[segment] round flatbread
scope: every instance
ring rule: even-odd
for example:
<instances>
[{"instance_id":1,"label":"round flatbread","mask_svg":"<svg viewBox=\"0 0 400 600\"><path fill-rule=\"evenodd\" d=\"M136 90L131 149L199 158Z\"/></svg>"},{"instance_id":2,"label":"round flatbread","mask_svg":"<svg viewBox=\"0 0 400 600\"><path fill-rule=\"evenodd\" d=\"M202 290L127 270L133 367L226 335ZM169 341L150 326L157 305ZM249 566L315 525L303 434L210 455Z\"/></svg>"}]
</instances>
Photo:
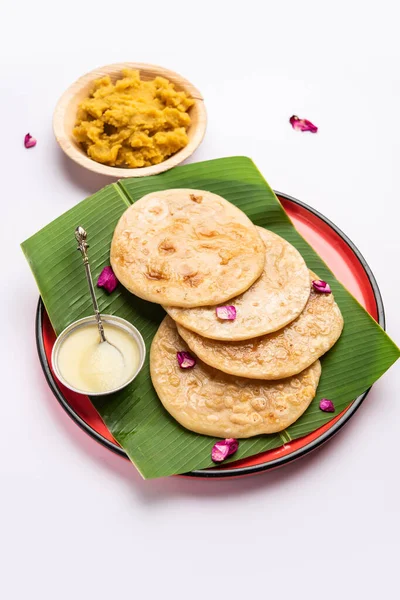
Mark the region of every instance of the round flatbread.
<instances>
[{"instance_id":1,"label":"round flatbread","mask_svg":"<svg viewBox=\"0 0 400 600\"><path fill-rule=\"evenodd\" d=\"M194 353L206 363L224 372L243 377L272 380L288 377L301 372L331 348L340 336L343 326L343 320L340 310L331 294L318 293L312 289L307 303L303 311L297 319L279 331L250 340L239 342L223 342L203 337L179 325L177 326L179 333ZM312 281L318 279L316 275L310 272Z\"/></svg>"},{"instance_id":2,"label":"round flatbread","mask_svg":"<svg viewBox=\"0 0 400 600\"><path fill-rule=\"evenodd\" d=\"M261 434L269 434L283 430L297 420L304 412L315 396L321 372L319 360L297 376L277 382L268 382L260 380L252 380L228 375L211 367L198 360L195 366L189 369L181 369L178 364L176 353L180 351L187 351L188 347L178 334L174 321L168 315L161 324L152 342L150 357L150 366L152 382L161 401L168 412L184 427L198 433L223 438L246 438Z\"/></svg>"},{"instance_id":3,"label":"round flatbread","mask_svg":"<svg viewBox=\"0 0 400 600\"><path fill-rule=\"evenodd\" d=\"M169 315L178 323L188 329L210 339L235 341L249 339L276 331L291 322L303 311L310 294L309 273L304 260L298 251L289 243L278 235L261 227L257 227L260 236L264 243L266 255L264 269L260 278L245 292L228 303L236 308L236 320L222 320L217 317L215 306L200 307L190 309L170 307L164 307Z\"/></svg>"},{"instance_id":4,"label":"round flatbread","mask_svg":"<svg viewBox=\"0 0 400 600\"><path fill-rule=\"evenodd\" d=\"M172 189L146 195L125 211L116 227L111 246L111 265L119 281L130 291L143 299L169 306L193 307L222 303L243 292L261 275L265 260L264 246L256 228L242 211L218 195L205 191L186 189Z\"/></svg>"}]
</instances>

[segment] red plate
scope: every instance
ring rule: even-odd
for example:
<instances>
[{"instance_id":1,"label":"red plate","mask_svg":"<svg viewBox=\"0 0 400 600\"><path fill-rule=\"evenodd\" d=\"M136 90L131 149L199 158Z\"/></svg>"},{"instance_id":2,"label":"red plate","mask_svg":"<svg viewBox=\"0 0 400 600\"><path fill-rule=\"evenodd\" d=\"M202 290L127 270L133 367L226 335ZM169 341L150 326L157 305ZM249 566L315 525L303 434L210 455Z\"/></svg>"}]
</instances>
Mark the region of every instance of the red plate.
<instances>
[{"instance_id":1,"label":"red plate","mask_svg":"<svg viewBox=\"0 0 400 600\"><path fill-rule=\"evenodd\" d=\"M365 260L351 241L337 227L321 214L300 201L281 193L276 194L297 229L327 264L336 276L380 325L385 328L384 310L381 295L375 279ZM128 457L112 436L87 397L72 392L63 386L55 377L51 370L51 352L56 337L43 304L40 298L38 306L36 322L36 337L39 356L48 383L59 402L74 421L96 440L123 457ZM307 436L292 441L278 448L216 468L193 471L186 476L209 478L237 477L275 468L303 456L329 439L344 425L355 412L367 395L368 390L328 423Z\"/></svg>"}]
</instances>

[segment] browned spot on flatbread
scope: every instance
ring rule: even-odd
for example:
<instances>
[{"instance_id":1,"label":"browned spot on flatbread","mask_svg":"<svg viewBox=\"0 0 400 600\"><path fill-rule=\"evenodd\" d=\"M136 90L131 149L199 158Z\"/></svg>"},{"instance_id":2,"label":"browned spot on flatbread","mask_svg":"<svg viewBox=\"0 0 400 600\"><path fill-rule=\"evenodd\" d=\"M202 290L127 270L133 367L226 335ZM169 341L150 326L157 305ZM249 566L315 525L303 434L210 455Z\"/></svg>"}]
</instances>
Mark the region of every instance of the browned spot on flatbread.
<instances>
[{"instance_id":1,"label":"browned spot on flatbread","mask_svg":"<svg viewBox=\"0 0 400 600\"><path fill-rule=\"evenodd\" d=\"M177 251L174 245L170 240L166 239L159 244L158 248L160 253L165 254L172 254Z\"/></svg>"},{"instance_id":2,"label":"browned spot on flatbread","mask_svg":"<svg viewBox=\"0 0 400 600\"><path fill-rule=\"evenodd\" d=\"M148 279L155 280L161 280L168 279L168 276L163 271L157 270L154 268L149 267L145 275Z\"/></svg>"}]
</instances>

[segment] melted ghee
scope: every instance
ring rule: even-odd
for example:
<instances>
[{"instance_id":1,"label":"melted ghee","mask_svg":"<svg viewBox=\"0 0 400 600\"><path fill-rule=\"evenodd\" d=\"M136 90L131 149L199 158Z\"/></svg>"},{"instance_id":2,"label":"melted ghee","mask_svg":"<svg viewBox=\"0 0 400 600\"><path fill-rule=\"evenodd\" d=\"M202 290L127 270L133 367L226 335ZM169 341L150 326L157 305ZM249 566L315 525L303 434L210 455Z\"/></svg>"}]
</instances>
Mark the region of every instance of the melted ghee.
<instances>
[{"instance_id":1,"label":"melted ghee","mask_svg":"<svg viewBox=\"0 0 400 600\"><path fill-rule=\"evenodd\" d=\"M100 338L97 326L92 324L82 326L71 332L61 345L58 354L57 364L60 373L67 383L77 389L88 394L93 393L111 391L123 385L132 378L138 368L140 359L140 352L136 340L126 331L116 326L109 324L104 325L105 336L110 344L100 342Z\"/></svg>"}]
</instances>

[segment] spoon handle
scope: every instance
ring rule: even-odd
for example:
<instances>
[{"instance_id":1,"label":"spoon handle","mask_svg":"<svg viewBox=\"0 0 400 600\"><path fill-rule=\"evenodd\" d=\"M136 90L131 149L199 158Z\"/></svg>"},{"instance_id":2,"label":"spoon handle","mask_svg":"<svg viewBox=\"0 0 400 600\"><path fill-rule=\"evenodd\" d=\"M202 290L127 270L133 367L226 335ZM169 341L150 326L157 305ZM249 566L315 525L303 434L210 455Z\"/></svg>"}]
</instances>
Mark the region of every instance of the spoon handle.
<instances>
[{"instance_id":1,"label":"spoon handle","mask_svg":"<svg viewBox=\"0 0 400 600\"><path fill-rule=\"evenodd\" d=\"M75 229L75 236L78 243L78 250L82 253L83 261L85 268L86 276L90 292L91 297L101 341L104 342L106 341L104 330L98 305L93 283L89 262L87 251L88 247L87 241L87 235L86 231L83 227L79 226Z\"/></svg>"}]
</instances>

